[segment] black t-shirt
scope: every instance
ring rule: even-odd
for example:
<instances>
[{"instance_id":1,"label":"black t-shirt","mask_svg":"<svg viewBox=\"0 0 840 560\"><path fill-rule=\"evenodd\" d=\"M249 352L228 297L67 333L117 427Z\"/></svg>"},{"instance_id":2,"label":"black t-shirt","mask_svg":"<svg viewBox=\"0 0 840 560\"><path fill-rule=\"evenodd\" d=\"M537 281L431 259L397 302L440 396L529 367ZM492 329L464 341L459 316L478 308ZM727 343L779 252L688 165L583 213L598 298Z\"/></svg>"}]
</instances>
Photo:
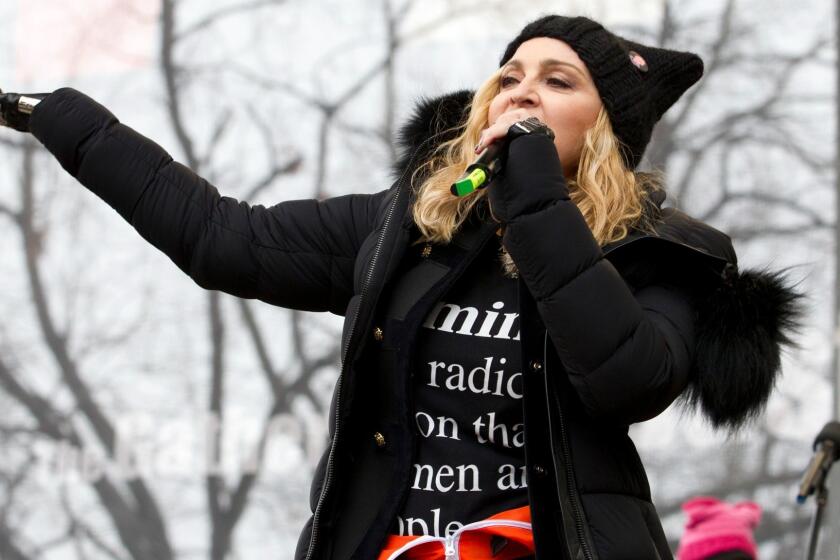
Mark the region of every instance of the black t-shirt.
<instances>
[{"instance_id":1,"label":"black t-shirt","mask_svg":"<svg viewBox=\"0 0 840 560\"><path fill-rule=\"evenodd\" d=\"M412 361L415 432L419 444L412 468L407 500L390 530L391 534L446 537L461 526L528 503L525 474L520 337L516 279L504 276L499 259L500 241L494 236L453 286L430 311L419 330ZM433 249L428 258L436 256Z\"/></svg>"}]
</instances>

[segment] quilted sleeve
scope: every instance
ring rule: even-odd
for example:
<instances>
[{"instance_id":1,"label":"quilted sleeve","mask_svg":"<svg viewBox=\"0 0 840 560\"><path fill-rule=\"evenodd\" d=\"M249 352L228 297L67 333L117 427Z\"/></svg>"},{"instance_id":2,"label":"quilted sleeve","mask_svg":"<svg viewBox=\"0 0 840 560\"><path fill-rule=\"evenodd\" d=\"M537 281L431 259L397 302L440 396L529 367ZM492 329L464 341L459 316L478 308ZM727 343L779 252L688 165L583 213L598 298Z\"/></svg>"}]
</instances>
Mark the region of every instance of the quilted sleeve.
<instances>
[{"instance_id":1,"label":"quilted sleeve","mask_svg":"<svg viewBox=\"0 0 840 560\"><path fill-rule=\"evenodd\" d=\"M270 207L252 205L221 195L212 184L177 162L160 146L123 124L102 105L72 88L62 88L49 95L32 113L30 127L33 134L78 181L110 205L147 240L164 253L200 286L247 298L257 298L279 306L312 311L331 311L341 315L353 291L353 263L362 241L372 231L377 211L388 191L367 195L348 195L322 200L289 200Z\"/></svg>"},{"instance_id":2,"label":"quilted sleeve","mask_svg":"<svg viewBox=\"0 0 840 560\"><path fill-rule=\"evenodd\" d=\"M488 194L494 215L505 224L503 241L536 303L551 340L570 377L571 383L589 414L628 423L648 419L660 413L681 393L688 383L694 348L695 310L690 294L675 285L653 284L634 293L613 265L606 259L577 206L571 201L554 144L545 136L524 136L511 141L505 178L490 185Z\"/></svg>"}]
</instances>

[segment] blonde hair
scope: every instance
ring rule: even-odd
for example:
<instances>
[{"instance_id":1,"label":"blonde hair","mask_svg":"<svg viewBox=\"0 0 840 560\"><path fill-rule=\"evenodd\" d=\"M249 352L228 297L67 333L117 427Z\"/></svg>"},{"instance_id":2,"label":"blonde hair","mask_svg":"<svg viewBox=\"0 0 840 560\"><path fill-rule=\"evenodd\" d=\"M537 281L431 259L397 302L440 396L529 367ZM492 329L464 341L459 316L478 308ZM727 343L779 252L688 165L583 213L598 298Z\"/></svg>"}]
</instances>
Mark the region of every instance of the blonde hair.
<instances>
[{"instance_id":1,"label":"blonde hair","mask_svg":"<svg viewBox=\"0 0 840 560\"><path fill-rule=\"evenodd\" d=\"M612 129L606 110L602 107L593 126L585 133L576 177L567 180L571 200L577 205L596 240L602 245L622 239L632 226L653 233L652 220L643 210L650 192L663 189L661 173L635 172L627 168L621 155L621 146ZM456 181L475 158L474 147L482 130L487 126L490 103L499 91L500 68L474 94L465 122L439 134L457 132L455 137L440 144L429 159L412 173L411 184L420 179L412 211L414 220L422 234L418 242L449 243L477 202L486 195L486 189L481 189L462 197L454 197L450 191L451 184Z\"/></svg>"}]
</instances>

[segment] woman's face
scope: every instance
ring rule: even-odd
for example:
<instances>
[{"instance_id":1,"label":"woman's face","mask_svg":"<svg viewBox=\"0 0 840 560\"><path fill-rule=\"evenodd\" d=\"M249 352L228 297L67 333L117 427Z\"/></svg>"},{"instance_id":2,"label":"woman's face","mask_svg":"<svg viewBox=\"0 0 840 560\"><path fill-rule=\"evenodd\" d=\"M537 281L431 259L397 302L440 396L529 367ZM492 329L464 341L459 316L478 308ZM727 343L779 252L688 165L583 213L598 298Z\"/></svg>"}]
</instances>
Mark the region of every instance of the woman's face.
<instances>
[{"instance_id":1,"label":"woman's face","mask_svg":"<svg viewBox=\"0 0 840 560\"><path fill-rule=\"evenodd\" d=\"M600 97L587 68L575 52L565 43L554 38L540 37L523 42L502 70L500 77L500 90L489 106L488 125L492 126L500 116L514 109L522 109L547 125L555 134L554 142L566 176L573 176L577 169L585 132L594 125L602 105Z\"/></svg>"}]
</instances>

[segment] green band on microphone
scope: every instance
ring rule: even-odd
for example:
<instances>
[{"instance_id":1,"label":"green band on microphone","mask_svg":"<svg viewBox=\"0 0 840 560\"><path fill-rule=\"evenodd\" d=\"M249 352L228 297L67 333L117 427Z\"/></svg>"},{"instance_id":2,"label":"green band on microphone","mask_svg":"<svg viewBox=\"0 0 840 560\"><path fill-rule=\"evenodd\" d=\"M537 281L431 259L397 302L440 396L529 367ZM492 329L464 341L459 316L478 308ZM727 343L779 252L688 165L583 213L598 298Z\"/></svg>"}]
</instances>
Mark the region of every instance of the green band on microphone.
<instances>
[{"instance_id":1,"label":"green band on microphone","mask_svg":"<svg viewBox=\"0 0 840 560\"><path fill-rule=\"evenodd\" d=\"M457 196L464 196L469 194L484 184L486 180L486 174L484 170L480 168L476 168L470 173L466 175L451 185L451 193Z\"/></svg>"}]
</instances>

